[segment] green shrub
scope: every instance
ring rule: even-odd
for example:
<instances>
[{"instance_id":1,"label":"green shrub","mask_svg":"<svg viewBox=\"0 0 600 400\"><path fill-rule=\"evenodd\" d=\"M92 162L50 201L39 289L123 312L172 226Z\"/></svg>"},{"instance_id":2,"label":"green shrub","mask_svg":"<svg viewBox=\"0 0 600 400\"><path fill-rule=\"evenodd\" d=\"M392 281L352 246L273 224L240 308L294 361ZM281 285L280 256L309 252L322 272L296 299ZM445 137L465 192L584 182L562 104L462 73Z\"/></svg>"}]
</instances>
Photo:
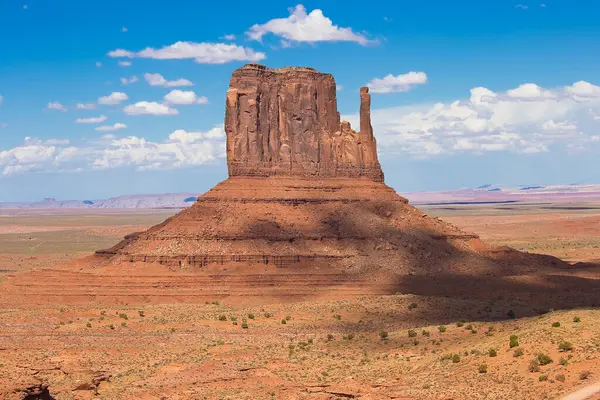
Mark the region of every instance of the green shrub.
<instances>
[{"instance_id":1,"label":"green shrub","mask_svg":"<svg viewBox=\"0 0 600 400\"><path fill-rule=\"evenodd\" d=\"M555 379L560 382L565 382L565 378L566 379L564 374L560 374L556 375Z\"/></svg>"},{"instance_id":2,"label":"green shrub","mask_svg":"<svg viewBox=\"0 0 600 400\"><path fill-rule=\"evenodd\" d=\"M479 373L487 373L488 371L488 369L487 364L484 363L479 365L478 370Z\"/></svg>"},{"instance_id":3,"label":"green shrub","mask_svg":"<svg viewBox=\"0 0 600 400\"><path fill-rule=\"evenodd\" d=\"M248 324L247 322L243 322L241 325L241 328L244 329L248 329Z\"/></svg>"},{"instance_id":4,"label":"green shrub","mask_svg":"<svg viewBox=\"0 0 600 400\"><path fill-rule=\"evenodd\" d=\"M248 316L249 319L253 320L255 319L255 315L251 313L249 313Z\"/></svg>"},{"instance_id":5,"label":"green shrub","mask_svg":"<svg viewBox=\"0 0 600 400\"><path fill-rule=\"evenodd\" d=\"M121 325L122 327L126 327L127 326L126 322L122 322Z\"/></svg>"},{"instance_id":6,"label":"green shrub","mask_svg":"<svg viewBox=\"0 0 600 400\"><path fill-rule=\"evenodd\" d=\"M91 328L92 326L92 325L89 321L86 325L87 328Z\"/></svg>"},{"instance_id":7,"label":"green shrub","mask_svg":"<svg viewBox=\"0 0 600 400\"><path fill-rule=\"evenodd\" d=\"M308 344L313 344L313 340L314 339L310 338L307 340Z\"/></svg>"},{"instance_id":8,"label":"green shrub","mask_svg":"<svg viewBox=\"0 0 600 400\"><path fill-rule=\"evenodd\" d=\"M438 326L438 329L440 333L442 333L446 332L447 329L446 326L441 325L443 326Z\"/></svg>"},{"instance_id":9,"label":"green shrub","mask_svg":"<svg viewBox=\"0 0 600 400\"><path fill-rule=\"evenodd\" d=\"M430 332L427 330L422 330L422 335L426 337L429 337L430 336Z\"/></svg>"},{"instance_id":10,"label":"green shrub","mask_svg":"<svg viewBox=\"0 0 600 400\"><path fill-rule=\"evenodd\" d=\"M460 361L461 360L459 355L458 354L454 354L452 357L452 362L455 363L459 363Z\"/></svg>"},{"instance_id":11,"label":"green shrub","mask_svg":"<svg viewBox=\"0 0 600 400\"><path fill-rule=\"evenodd\" d=\"M270 312L265 312L264 315L265 318L269 318L273 317L273 314L269 313Z\"/></svg>"},{"instance_id":12,"label":"green shrub","mask_svg":"<svg viewBox=\"0 0 600 400\"><path fill-rule=\"evenodd\" d=\"M289 315L288 314L285 318L286 321L288 321L292 319L293 318Z\"/></svg>"},{"instance_id":13,"label":"green shrub","mask_svg":"<svg viewBox=\"0 0 600 400\"><path fill-rule=\"evenodd\" d=\"M471 334L476 334L477 332L477 330L473 329L469 332L471 332Z\"/></svg>"},{"instance_id":14,"label":"green shrub","mask_svg":"<svg viewBox=\"0 0 600 400\"><path fill-rule=\"evenodd\" d=\"M343 337L344 340L352 340L354 338L354 334L352 333L345 335Z\"/></svg>"},{"instance_id":15,"label":"green shrub","mask_svg":"<svg viewBox=\"0 0 600 400\"><path fill-rule=\"evenodd\" d=\"M563 357L562 356L559 360L559 365L564 366L568 365L568 359L567 359Z\"/></svg>"},{"instance_id":16,"label":"green shrub","mask_svg":"<svg viewBox=\"0 0 600 400\"><path fill-rule=\"evenodd\" d=\"M488 355L491 357L496 357L497 355L497 350L493 348L491 348L490 350L489 348Z\"/></svg>"},{"instance_id":17,"label":"green shrub","mask_svg":"<svg viewBox=\"0 0 600 400\"><path fill-rule=\"evenodd\" d=\"M409 330L408 332L408 336L412 338L417 336L417 332L413 330Z\"/></svg>"},{"instance_id":18,"label":"green shrub","mask_svg":"<svg viewBox=\"0 0 600 400\"><path fill-rule=\"evenodd\" d=\"M110 327L109 328L112 330L116 329L114 328L116 327L112 324L108 326Z\"/></svg>"},{"instance_id":19,"label":"green shrub","mask_svg":"<svg viewBox=\"0 0 600 400\"><path fill-rule=\"evenodd\" d=\"M417 308L419 306L415 303L411 303L408 307L409 311L410 310Z\"/></svg>"},{"instance_id":20,"label":"green shrub","mask_svg":"<svg viewBox=\"0 0 600 400\"><path fill-rule=\"evenodd\" d=\"M128 320L128 317L125 313L121 313L120 312L119 317L123 319Z\"/></svg>"},{"instance_id":21,"label":"green shrub","mask_svg":"<svg viewBox=\"0 0 600 400\"><path fill-rule=\"evenodd\" d=\"M573 319L573 322L576 323L580 323L581 321L580 317L579 316L575 316Z\"/></svg>"},{"instance_id":22,"label":"green shrub","mask_svg":"<svg viewBox=\"0 0 600 400\"><path fill-rule=\"evenodd\" d=\"M282 319L281 322L281 324L287 324L287 320L286 319Z\"/></svg>"},{"instance_id":23,"label":"green shrub","mask_svg":"<svg viewBox=\"0 0 600 400\"><path fill-rule=\"evenodd\" d=\"M338 314L336 314L332 317L337 320L341 320L342 318L342 316Z\"/></svg>"},{"instance_id":24,"label":"green shrub","mask_svg":"<svg viewBox=\"0 0 600 400\"><path fill-rule=\"evenodd\" d=\"M458 327L462 327L464 324L464 322L460 321L456 323L457 328Z\"/></svg>"},{"instance_id":25,"label":"green shrub","mask_svg":"<svg viewBox=\"0 0 600 400\"><path fill-rule=\"evenodd\" d=\"M515 350L513 354L514 357L520 357L524 355L524 350L520 348L519 348Z\"/></svg>"},{"instance_id":26,"label":"green shrub","mask_svg":"<svg viewBox=\"0 0 600 400\"><path fill-rule=\"evenodd\" d=\"M379 334L379 335L382 341L383 339L384 341L388 339L389 335L388 336L388 332L384 331L381 331Z\"/></svg>"},{"instance_id":27,"label":"green shrub","mask_svg":"<svg viewBox=\"0 0 600 400\"><path fill-rule=\"evenodd\" d=\"M543 366L552 363L553 361L550 356L544 353L539 353L537 356L537 360L539 363L539 364Z\"/></svg>"},{"instance_id":28,"label":"green shrub","mask_svg":"<svg viewBox=\"0 0 600 400\"><path fill-rule=\"evenodd\" d=\"M560 322L557 321L552 323L552 327L559 327L561 326Z\"/></svg>"},{"instance_id":29,"label":"green shrub","mask_svg":"<svg viewBox=\"0 0 600 400\"><path fill-rule=\"evenodd\" d=\"M561 341L558 346L560 351L566 352L567 351L571 351L573 348L573 344L567 341Z\"/></svg>"},{"instance_id":30,"label":"green shrub","mask_svg":"<svg viewBox=\"0 0 600 400\"><path fill-rule=\"evenodd\" d=\"M519 342L518 337L517 335L511 335L509 341L510 348L518 347L519 346Z\"/></svg>"},{"instance_id":31,"label":"green shrub","mask_svg":"<svg viewBox=\"0 0 600 400\"><path fill-rule=\"evenodd\" d=\"M541 382L546 381L548 380L548 376L546 375L540 375L538 379L540 383Z\"/></svg>"},{"instance_id":32,"label":"green shrub","mask_svg":"<svg viewBox=\"0 0 600 400\"><path fill-rule=\"evenodd\" d=\"M227 319L226 315L222 314L220 316L219 314L218 320L221 321L226 321Z\"/></svg>"}]
</instances>

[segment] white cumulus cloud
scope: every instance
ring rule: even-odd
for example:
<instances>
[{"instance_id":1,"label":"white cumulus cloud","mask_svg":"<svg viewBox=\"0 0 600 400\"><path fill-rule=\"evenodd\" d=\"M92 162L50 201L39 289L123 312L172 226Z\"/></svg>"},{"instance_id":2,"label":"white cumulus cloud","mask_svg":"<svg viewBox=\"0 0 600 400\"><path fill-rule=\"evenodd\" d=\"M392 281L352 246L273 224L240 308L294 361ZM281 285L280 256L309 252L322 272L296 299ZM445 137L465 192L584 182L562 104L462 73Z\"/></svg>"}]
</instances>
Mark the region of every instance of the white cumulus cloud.
<instances>
[{"instance_id":1,"label":"white cumulus cloud","mask_svg":"<svg viewBox=\"0 0 600 400\"><path fill-rule=\"evenodd\" d=\"M77 103L75 107L76 109L81 110L92 110L96 108L96 105L93 103Z\"/></svg>"},{"instance_id":2,"label":"white cumulus cloud","mask_svg":"<svg viewBox=\"0 0 600 400\"><path fill-rule=\"evenodd\" d=\"M405 74L401 74L396 76L390 74L382 78L375 78L368 83L367 85L372 93L382 93L405 92L412 90L418 85L426 84L429 80L425 72L414 72L412 71Z\"/></svg>"},{"instance_id":3,"label":"white cumulus cloud","mask_svg":"<svg viewBox=\"0 0 600 400\"><path fill-rule=\"evenodd\" d=\"M221 64L234 61L258 61L262 60L266 57L264 53L254 51L253 49L233 44L219 43L209 43L181 42L182 41L157 49L149 47L138 52L134 52L122 49L113 50L107 54L114 58L135 58L166 59L194 59L197 63L206 64Z\"/></svg>"},{"instance_id":4,"label":"white cumulus cloud","mask_svg":"<svg viewBox=\"0 0 600 400\"><path fill-rule=\"evenodd\" d=\"M126 85L138 82L140 80L136 77L138 76L133 76L129 78L122 77L121 79L120 77L120 81L122 85Z\"/></svg>"},{"instance_id":5,"label":"white cumulus cloud","mask_svg":"<svg viewBox=\"0 0 600 400\"><path fill-rule=\"evenodd\" d=\"M94 124L101 123L107 120L107 117L104 115L102 115L98 117L84 118L79 118L75 120L76 123L85 124Z\"/></svg>"},{"instance_id":6,"label":"white cumulus cloud","mask_svg":"<svg viewBox=\"0 0 600 400\"><path fill-rule=\"evenodd\" d=\"M95 128L96 131L104 132L111 131L116 131L118 130L127 128L127 125L126 125L122 123L115 123L114 125L102 126Z\"/></svg>"},{"instance_id":7,"label":"white cumulus cloud","mask_svg":"<svg viewBox=\"0 0 600 400\"><path fill-rule=\"evenodd\" d=\"M176 105L206 104L208 103L208 99L203 96L198 97L194 91L189 91L173 90L166 95L165 95L164 99L166 103Z\"/></svg>"},{"instance_id":8,"label":"white cumulus cloud","mask_svg":"<svg viewBox=\"0 0 600 400\"><path fill-rule=\"evenodd\" d=\"M355 42L362 45L367 45L374 42L368 39L362 34L354 32L350 27L341 27L334 25L330 18L326 18L321 9L315 9L308 14L306 9L303 5L299 4L290 11L290 16L286 18L280 18L271 20L263 24L255 24L245 33L249 38L258 41L262 41L263 36L270 33L281 38L285 41L305 42L344 41Z\"/></svg>"},{"instance_id":9,"label":"white cumulus cloud","mask_svg":"<svg viewBox=\"0 0 600 400\"><path fill-rule=\"evenodd\" d=\"M119 104L124 101L128 100L128 98L127 94L120 92L112 92L110 95L101 97L97 100L99 104L110 105L115 105Z\"/></svg>"},{"instance_id":10,"label":"white cumulus cloud","mask_svg":"<svg viewBox=\"0 0 600 400\"><path fill-rule=\"evenodd\" d=\"M132 66L132 62L130 61L119 61L118 64L120 67L128 67Z\"/></svg>"},{"instance_id":11,"label":"white cumulus cloud","mask_svg":"<svg viewBox=\"0 0 600 400\"><path fill-rule=\"evenodd\" d=\"M415 158L431 157L442 154L449 155L468 152L477 154L502 151L529 154L552 151L564 151L571 153L582 151L600 152L599 141L594 138L600 130L600 120L595 120L595 110L600 110L600 87L587 82L577 82L573 85L556 88L546 88L530 83L502 92L495 92L483 87L472 88L469 98L446 103L373 109L371 114L374 131L378 141L380 151L384 154L406 154ZM358 126L358 113L346 117L354 126Z\"/></svg>"},{"instance_id":12,"label":"white cumulus cloud","mask_svg":"<svg viewBox=\"0 0 600 400\"><path fill-rule=\"evenodd\" d=\"M125 107L124 112L129 115L136 116L144 115L167 116L171 116L179 114L178 110L172 108L165 104L161 104L153 102L142 101Z\"/></svg>"},{"instance_id":13,"label":"white cumulus cloud","mask_svg":"<svg viewBox=\"0 0 600 400\"><path fill-rule=\"evenodd\" d=\"M56 110L64 112L68 111L67 110L67 108L59 102L51 102L47 104L47 108L52 110Z\"/></svg>"},{"instance_id":14,"label":"white cumulus cloud","mask_svg":"<svg viewBox=\"0 0 600 400\"><path fill-rule=\"evenodd\" d=\"M193 84L191 81L182 78L170 81L165 79L161 74L157 73L145 73L144 77L147 83L152 86L172 87L193 86Z\"/></svg>"}]
</instances>

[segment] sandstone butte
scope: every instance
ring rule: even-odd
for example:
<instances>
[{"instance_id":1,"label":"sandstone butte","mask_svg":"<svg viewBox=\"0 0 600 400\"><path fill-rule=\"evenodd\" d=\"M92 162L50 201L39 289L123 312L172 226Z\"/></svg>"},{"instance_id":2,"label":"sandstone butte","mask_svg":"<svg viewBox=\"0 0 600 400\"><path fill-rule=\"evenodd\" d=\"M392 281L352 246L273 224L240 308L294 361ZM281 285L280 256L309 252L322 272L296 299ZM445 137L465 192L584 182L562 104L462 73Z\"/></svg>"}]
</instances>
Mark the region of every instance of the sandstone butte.
<instances>
[{"instance_id":1,"label":"sandstone butte","mask_svg":"<svg viewBox=\"0 0 600 400\"><path fill-rule=\"evenodd\" d=\"M225 126L229 177L198 198L194 205L144 232L130 234L112 248L99 251L92 257L76 261L68 268L34 272L13 281L13 289L20 294L26 292L29 301L69 303L92 301L162 302L175 301L198 302L220 298L233 302L272 301L370 294L409 293L434 295L489 296L493 293L522 291L526 296L548 283L541 277L572 267L557 258L490 246L474 235L416 209L384 183L370 119L370 95L367 87L360 90L360 131L354 131L348 122L340 120L336 98L336 86L333 76L308 68L293 67L273 69L250 63L233 72L226 98ZM563 290L569 291L570 280L564 280Z\"/></svg>"}]
</instances>

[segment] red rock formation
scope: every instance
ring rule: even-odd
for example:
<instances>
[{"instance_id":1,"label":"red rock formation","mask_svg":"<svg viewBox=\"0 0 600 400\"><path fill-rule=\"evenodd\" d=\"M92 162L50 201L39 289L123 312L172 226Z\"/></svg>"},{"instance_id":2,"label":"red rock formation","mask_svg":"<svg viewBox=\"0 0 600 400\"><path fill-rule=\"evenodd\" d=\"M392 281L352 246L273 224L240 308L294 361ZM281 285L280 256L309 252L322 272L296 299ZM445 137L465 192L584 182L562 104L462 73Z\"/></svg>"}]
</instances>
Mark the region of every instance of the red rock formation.
<instances>
[{"instance_id":1,"label":"red rock formation","mask_svg":"<svg viewBox=\"0 0 600 400\"><path fill-rule=\"evenodd\" d=\"M249 64L233 72L227 96L225 127L227 138L227 157L230 176L270 176L277 175L311 177L367 177L376 181L383 181L383 174L377 158L376 144L370 123L370 97L366 88L361 89L361 133L352 130L349 123L340 121L336 98L336 85L332 75L317 72L313 69L292 67L275 70L256 64Z\"/></svg>"}]
</instances>

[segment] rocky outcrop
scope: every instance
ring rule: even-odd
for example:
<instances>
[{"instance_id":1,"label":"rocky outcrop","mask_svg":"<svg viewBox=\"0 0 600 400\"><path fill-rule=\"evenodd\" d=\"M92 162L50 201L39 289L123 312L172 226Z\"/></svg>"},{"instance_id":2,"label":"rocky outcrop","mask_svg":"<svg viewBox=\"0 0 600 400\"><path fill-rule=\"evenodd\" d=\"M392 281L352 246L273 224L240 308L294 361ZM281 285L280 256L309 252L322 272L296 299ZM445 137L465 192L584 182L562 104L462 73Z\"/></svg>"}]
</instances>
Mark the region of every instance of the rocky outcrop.
<instances>
[{"instance_id":1,"label":"rocky outcrop","mask_svg":"<svg viewBox=\"0 0 600 400\"><path fill-rule=\"evenodd\" d=\"M230 176L272 176L277 175L307 177L366 177L379 182L383 181L383 174L377 158L376 144L370 122L370 96L367 88L361 89L361 133L353 130L348 122L341 122L337 106L335 81L332 75L318 72L311 68L292 67L280 69L270 69L258 64L248 64L233 72L227 96L225 126L227 137L227 157Z\"/></svg>"}]
</instances>

